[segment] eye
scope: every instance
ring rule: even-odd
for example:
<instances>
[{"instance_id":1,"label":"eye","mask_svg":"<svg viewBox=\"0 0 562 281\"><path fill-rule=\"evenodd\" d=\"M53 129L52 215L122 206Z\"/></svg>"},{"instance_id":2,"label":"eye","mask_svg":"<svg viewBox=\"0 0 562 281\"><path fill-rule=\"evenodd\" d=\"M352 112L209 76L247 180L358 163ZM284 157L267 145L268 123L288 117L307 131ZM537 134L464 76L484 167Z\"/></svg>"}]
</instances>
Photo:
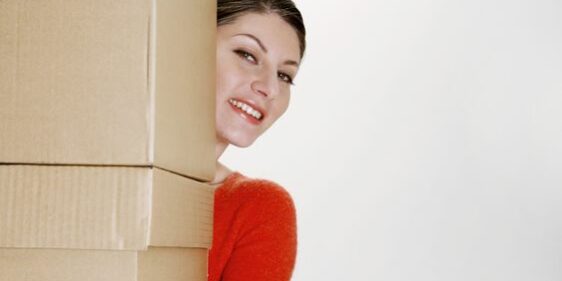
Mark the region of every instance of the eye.
<instances>
[{"instance_id":1,"label":"eye","mask_svg":"<svg viewBox=\"0 0 562 281\"><path fill-rule=\"evenodd\" d=\"M235 50L234 52L239 56L244 59L254 64L257 64L257 60L255 57L255 56L248 52L243 50Z\"/></svg>"},{"instance_id":2,"label":"eye","mask_svg":"<svg viewBox=\"0 0 562 281\"><path fill-rule=\"evenodd\" d=\"M293 78L289 75L285 73L281 72L278 72L278 76L282 81L291 85L294 85L293 80Z\"/></svg>"}]
</instances>

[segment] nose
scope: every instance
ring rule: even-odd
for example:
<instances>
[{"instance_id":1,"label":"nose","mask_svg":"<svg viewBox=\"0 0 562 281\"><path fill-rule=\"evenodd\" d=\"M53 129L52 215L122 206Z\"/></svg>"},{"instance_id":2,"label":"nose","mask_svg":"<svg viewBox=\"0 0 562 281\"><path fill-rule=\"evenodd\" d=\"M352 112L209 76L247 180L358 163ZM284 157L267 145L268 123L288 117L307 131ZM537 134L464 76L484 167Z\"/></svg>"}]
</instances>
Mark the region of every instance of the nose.
<instances>
[{"instance_id":1,"label":"nose","mask_svg":"<svg viewBox=\"0 0 562 281\"><path fill-rule=\"evenodd\" d=\"M270 73L263 73L260 75L256 75L255 79L251 82L251 87L254 92L264 96L265 97L271 99L275 98L278 94L279 91L277 81L277 76Z\"/></svg>"}]
</instances>

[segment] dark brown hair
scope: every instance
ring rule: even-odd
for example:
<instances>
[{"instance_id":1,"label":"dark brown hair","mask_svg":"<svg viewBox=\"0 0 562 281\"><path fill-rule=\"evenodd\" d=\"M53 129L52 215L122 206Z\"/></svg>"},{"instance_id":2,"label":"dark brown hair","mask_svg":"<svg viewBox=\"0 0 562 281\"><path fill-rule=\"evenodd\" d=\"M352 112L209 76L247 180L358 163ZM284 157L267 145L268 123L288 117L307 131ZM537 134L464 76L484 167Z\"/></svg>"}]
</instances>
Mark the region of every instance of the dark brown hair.
<instances>
[{"instance_id":1,"label":"dark brown hair","mask_svg":"<svg viewBox=\"0 0 562 281\"><path fill-rule=\"evenodd\" d=\"M302 16L292 0L217 0L217 24L218 26L231 23L234 21L240 16L247 13L258 13L263 14L270 13L274 13L278 15L294 29L299 40L300 54L301 58L303 57L306 46L306 32Z\"/></svg>"}]
</instances>

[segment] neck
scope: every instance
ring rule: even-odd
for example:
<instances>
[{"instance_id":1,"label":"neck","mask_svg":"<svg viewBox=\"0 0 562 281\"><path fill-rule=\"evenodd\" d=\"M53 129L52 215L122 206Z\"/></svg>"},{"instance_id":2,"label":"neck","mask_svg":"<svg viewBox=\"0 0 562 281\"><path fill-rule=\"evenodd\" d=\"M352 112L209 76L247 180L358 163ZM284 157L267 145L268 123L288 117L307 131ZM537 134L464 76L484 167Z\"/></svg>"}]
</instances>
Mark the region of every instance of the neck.
<instances>
[{"instance_id":1,"label":"neck","mask_svg":"<svg viewBox=\"0 0 562 281\"><path fill-rule=\"evenodd\" d=\"M215 147L215 155L217 163L219 159L227 148L229 144L228 142L218 139L217 140Z\"/></svg>"},{"instance_id":2,"label":"neck","mask_svg":"<svg viewBox=\"0 0 562 281\"><path fill-rule=\"evenodd\" d=\"M232 172L226 167L219 162L219 159L227 148L229 144L228 143L218 139L215 148L216 164L216 168L215 177L211 183L211 185L217 185L223 182L227 176L231 174Z\"/></svg>"}]
</instances>

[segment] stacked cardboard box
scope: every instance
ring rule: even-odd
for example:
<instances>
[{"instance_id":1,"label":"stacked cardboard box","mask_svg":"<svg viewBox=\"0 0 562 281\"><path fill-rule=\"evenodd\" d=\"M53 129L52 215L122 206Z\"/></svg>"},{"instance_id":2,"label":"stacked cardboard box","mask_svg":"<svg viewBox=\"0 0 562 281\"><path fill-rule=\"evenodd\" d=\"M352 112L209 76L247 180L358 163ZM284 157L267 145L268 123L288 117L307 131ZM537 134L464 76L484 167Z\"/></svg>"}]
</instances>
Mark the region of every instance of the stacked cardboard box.
<instances>
[{"instance_id":1,"label":"stacked cardboard box","mask_svg":"<svg viewBox=\"0 0 562 281\"><path fill-rule=\"evenodd\" d=\"M206 280L208 252L212 239L213 190L206 183L214 176L214 102L216 1L202 0L53 0L31 1L5 0L0 3L0 281L67 281Z\"/></svg>"}]
</instances>

